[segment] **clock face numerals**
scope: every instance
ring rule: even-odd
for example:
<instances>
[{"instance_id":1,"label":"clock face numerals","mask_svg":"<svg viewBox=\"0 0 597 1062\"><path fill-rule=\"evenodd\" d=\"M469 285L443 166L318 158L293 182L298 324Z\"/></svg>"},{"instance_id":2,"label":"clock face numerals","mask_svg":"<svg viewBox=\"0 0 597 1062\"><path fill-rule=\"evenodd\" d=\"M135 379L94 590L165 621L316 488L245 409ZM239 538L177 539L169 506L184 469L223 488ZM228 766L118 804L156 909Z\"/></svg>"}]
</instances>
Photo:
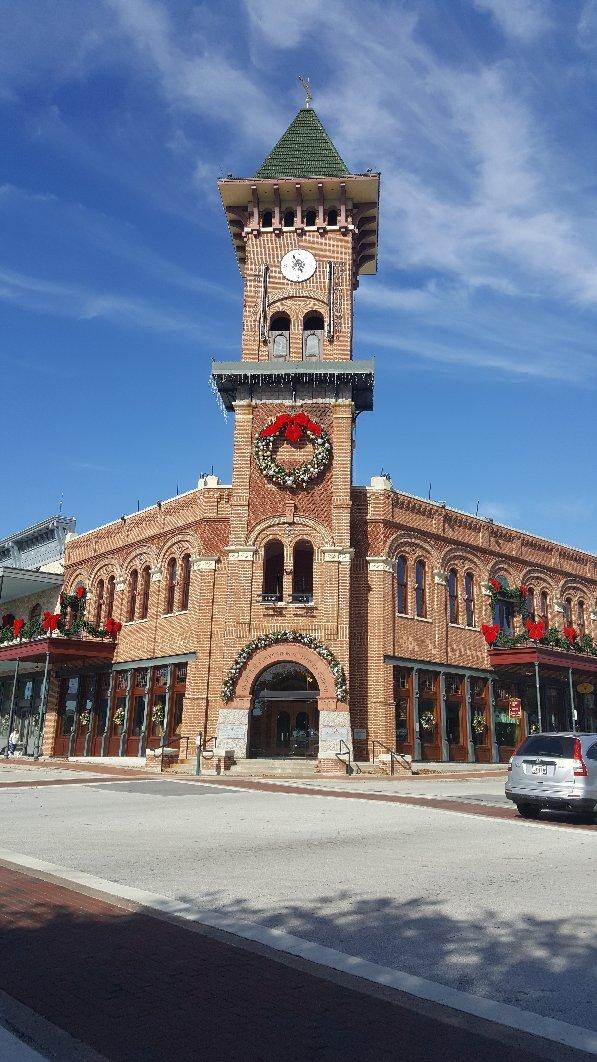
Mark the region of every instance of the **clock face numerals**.
<instances>
[{"instance_id":1,"label":"clock face numerals","mask_svg":"<svg viewBox=\"0 0 597 1062\"><path fill-rule=\"evenodd\" d=\"M315 257L307 250L298 249L289 251L281 260L280 266L282 274L285 278L291 281L298 282L306 280L314 275L317 265Z\"/></svg>"}]
</instances>

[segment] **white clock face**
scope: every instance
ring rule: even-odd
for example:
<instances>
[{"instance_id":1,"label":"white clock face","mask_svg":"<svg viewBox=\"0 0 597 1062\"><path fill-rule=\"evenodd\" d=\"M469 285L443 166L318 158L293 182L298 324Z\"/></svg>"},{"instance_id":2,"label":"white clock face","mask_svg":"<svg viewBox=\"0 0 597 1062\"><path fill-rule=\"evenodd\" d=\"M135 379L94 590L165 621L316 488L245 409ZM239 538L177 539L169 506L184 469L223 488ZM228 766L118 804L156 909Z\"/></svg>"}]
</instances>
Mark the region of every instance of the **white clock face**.
<instances>
[{"instance_id":1,"label":"white clock face","mask_svg":"<svg viewBox=\"0 0 597 1062\"><path fill-rule=\"evenodd\" d=\"M315 257L307 250L298 249L287 252L281 260L280 266L282 274L288 280L298 282L309 279L315 272L317 265Z\"/></svg>"}]
</instances>

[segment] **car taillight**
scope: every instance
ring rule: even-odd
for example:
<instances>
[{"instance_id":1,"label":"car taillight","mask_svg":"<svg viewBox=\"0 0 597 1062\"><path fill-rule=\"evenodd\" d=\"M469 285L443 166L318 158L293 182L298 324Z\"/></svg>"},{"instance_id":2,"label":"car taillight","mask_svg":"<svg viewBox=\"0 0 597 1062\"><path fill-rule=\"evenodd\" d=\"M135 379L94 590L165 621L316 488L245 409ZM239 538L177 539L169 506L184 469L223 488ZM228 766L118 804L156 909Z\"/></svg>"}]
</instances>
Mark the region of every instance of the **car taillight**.
<instances>
[{"instance_id":1,"label":"car taillight","mask_svg":"<svg viewBox=\"0 0 597 1062\"><path fill-rule=\"evenodd\" d=\"M514 752L512 758L511 756L508 765L508 772L511 772L512 770L513 759L519 754L520 749L524 743L525 739L519 743Z\"/></svg>"},{"instance_id":2,"label":"car taillight","mask_svg":"<svg viewBox=\"0 0 597 1062\"><path fill-rule=\"evenodd\" d=\"M587 768L582 756L581 741L576 737L574 741L573 758L574 764L573 773L575 777L586 777L588 773Z\"/></svg>"}]
</instances>

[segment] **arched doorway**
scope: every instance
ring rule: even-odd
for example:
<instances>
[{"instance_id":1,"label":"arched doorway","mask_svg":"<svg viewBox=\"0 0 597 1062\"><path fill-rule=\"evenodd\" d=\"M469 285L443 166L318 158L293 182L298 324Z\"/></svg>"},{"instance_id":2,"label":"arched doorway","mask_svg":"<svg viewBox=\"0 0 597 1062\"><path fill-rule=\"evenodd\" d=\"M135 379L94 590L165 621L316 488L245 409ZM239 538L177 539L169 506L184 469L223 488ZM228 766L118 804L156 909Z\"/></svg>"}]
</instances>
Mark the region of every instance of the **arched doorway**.
<instances>
[{"instance_id":1,"label":"arched doorway","mask_svg":"<svg viewBox=\"0 0 597 1062\"><path fill-rule=\"evenodd\" d=\"M268 667L258 676L253 685L249 718L248 757L317 758L319 746L319 713L318 708L319 686L310 671L304 665L289 661L276 663Z\"/></svg>"}]
</instances>

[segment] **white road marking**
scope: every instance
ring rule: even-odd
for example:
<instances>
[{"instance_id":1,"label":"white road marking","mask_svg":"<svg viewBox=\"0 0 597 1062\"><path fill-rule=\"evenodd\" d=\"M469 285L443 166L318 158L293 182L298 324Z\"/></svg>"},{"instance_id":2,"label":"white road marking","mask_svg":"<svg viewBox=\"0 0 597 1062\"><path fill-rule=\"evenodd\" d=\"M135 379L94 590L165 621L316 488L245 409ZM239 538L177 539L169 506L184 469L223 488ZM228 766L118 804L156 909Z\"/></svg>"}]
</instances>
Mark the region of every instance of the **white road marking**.
<instances>
[{"instance_id":1,"label":"white road marking","mask_svg":"<svg viewBox=\"0 0 597 1062\"><path fill-rule=\"evenodd\" d=\"M473 995L460 990L318 944L313 943L283 931L240 921L220 912L202 908L70 869L0 848L0 861L10 867L32 871L54 880L57 884L78 886L113 900L121 899L149 911L155 911L183 921L201 924L262 944L276 951L296 956L312 962L446 1007L538 1037L568 1046L597 1056L597 1033L590 1030L484 997Z\"/></svg>"}]
</instances>

